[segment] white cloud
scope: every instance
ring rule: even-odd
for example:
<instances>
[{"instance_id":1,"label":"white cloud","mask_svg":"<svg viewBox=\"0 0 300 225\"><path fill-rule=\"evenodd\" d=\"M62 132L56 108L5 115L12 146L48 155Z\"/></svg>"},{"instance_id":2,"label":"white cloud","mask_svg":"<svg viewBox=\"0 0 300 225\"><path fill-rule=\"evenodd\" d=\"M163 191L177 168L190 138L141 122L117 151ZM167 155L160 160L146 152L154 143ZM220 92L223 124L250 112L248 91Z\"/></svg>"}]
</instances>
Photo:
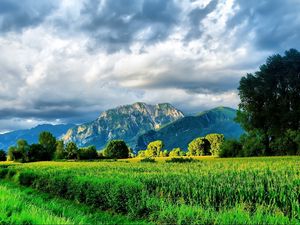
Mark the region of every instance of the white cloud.
<instances>
[{"instance_id":1,"label":"white cloud","mask_svg":"<svg viewBox=\"0 0 300 225\"><path fill-rule=\"evenodd\" d=\"M8 129L29 127L42 121L82 122L93 119L103 110L122 104L129 104L139 100L151 103L169 102L187 112L194 112L222 105L236 107L239 101L236 89L240 78L248 72L255 71L268 55L273 54L274 50L267 48L257 49L256 43L263 44L262 38L255 28L250 16L259 14L255 6L248 16L241 16L240 11L247 11L247 4L255 4L239 0L202 1L178 0L164 2L145 0L139 1L138 5L131 4L120 6L124 1L115 2L101 1L83 0L79 1L63 0L36 23L31 23L31 17L25 25L16 20L19 25L0 29L0 114L4 119L0 123L0 132ZM295 42L298 35L287 38L276 36L278 42L281 37L287 47L289 42L299 46L300 42ZM283 10L288 13L293 0L284 2ZM263 15L258 15L261 22L258 26L261 30L264 24ZM299 19L292 22L292 29L300 26ZM13 126L8 125L5 121L13 121ZM26 5L34 2L27 0ZM286 21L294 18L285 17ZM42 4L37 6L46 9ZM268 20L267 26L272 28ZM30 119L31 123L23 122Z\"/></svg>"}]
</instances>

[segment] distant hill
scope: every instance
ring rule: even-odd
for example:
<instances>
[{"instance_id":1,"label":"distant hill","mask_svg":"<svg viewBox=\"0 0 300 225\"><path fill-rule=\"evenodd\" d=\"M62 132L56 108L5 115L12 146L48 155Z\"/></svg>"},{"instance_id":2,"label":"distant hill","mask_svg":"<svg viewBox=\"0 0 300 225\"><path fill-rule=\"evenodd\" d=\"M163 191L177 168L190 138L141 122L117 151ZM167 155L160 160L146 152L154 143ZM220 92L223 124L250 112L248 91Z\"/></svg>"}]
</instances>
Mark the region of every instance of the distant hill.
<instances>
[{"instance_id":1,"label":"distant hill","mask_svg":"<svg viewBox=\"0 0 300 225\"><path fill-rule=\"evenodd\" d=\"M149 131L139 137L135 149L136 151L146 149L147 144L152 141L157 140L162 140L165 144L165 149L171 150L176 147L180 147L184 150L187 150L187 146L189 142L195 138L200 136L204 136L210 133L219 133L224 134L226 138L239 138L244 131L238 123L234 122L234 118L236 117L236 110L231 108L223 107L219 107L211 110L205 111L195 116L187 116L165 126L156 131L154 130Z\"/></svg>"},{"instance_id":2,"label":"distant hill","mask_svg":"<svg viewBox=\"0 0 300 225\"><path fill-rule=\"evenodd\" d=\"M79 146L95 145L99 149L104 148L108 141L114 139L123 139L129 146L134 147L139 136L140 135L150 130L157 129L171 122L184 117L183 113L168 103L165 103L153 105L149 105L145 103L138 102L131 105L127 105L108 110L104 112L94 121L80 125L68 130L62 139L66 142L74 141Z\"/></svg>"},{"instance_id":3,"label":"distant hill","mask_svg":"<svg viewBox=\"0 0 300 225\"><path fill-rule=\"evenodd\" d=\"M44 131L48 131L52 133L56 138L60 138L63 134L67 132L67 130L76 125L71 124L64 124L56 125L46 124L42 124L44 125L39 125L35 127L30 129L20 130L10 132L2 134L0 134L0 149L2 149L6 150L11 146L16 145L17 140L19 139L23 139L27 140L29 144L36 143L38 142L38 137L40 133Z\"/></svg>"}]
</instances>

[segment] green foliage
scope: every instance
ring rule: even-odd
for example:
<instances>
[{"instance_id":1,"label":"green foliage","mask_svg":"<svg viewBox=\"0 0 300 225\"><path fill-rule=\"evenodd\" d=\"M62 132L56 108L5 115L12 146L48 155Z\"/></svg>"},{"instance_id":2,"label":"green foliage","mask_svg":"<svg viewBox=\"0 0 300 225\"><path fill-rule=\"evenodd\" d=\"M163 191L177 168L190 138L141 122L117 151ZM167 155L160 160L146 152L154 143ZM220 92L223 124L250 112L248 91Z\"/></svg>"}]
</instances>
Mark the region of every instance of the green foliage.
<instances>
[{"instance_id":1,"label":"green foliage","mask_svg":"<svg viewBox=\"0 0 300 225\"><path fill-rule=\"evenodd\" d=\"M272 142L271 143L271 148L273 149L274 153L274 155L278 154L285 155L300 155L300 131L296 131L292 130L289 129L279 137L277 138Z\"/></svg>"},{"instance_id":2,"label":"green foliage","mask_svg":"<svg viewBox=\"0 0 300 225\"><path fill-rule=\"evenodd\" d=\"M98 157L97 151L95 146L91 146L84 148L80 148L78 151L78 156L80 160L88 160L97 159Z\"/></svg>"},{"instance_id":3,"label":"green foliage","mask_svg":"<svg viewBox=\"0 0 300 225\"><path fill-rule=\"evenodd\" d=\"M109 142L103 153L105 157L110 158L114 158L118 159L127 158L129 157L129 150L126 144L123 140L113 140Z\"/></svg>"},{"instance_id":4,"label":"green foliage","mask_svg":"<svg viewBox=\"0 0 300 225\"><path fill-rule=\"evenodd\" d=\"M56 148L54 156L55 159L65 159L66 157L66 153L64 143L62 140L60 140L56 142Z\"/></svg>"},{"instance_id":5,"label":"green foliage","mask_svg":"<svg viewBox=\"0 0 300 225\"><path fill-rule=\"evenodd\" d=\"M156 162L154 158L147 157L142 159L141 158L140 162L145 163L155 163Z\"/></svg>"},{"instance_id":6,"label":"green foliage","mask_svg":"<svg viewBox=\"0 0 300 225\"><path fill-rule=\"evenodd\" d=\"M208 140L202 137L199 137L190 142L188 146L188 150L187 155L190 156L201 156L208 155L209 153L210 145Z\"/></svg>"},{"instance_id":7,"label":"green foliage","mask_svg":"<svg viewBox=\"0 0 300 225\"><path fill-rule=\"evenodd\" d=\"M161 154L161 152L164 146L163 142L159 140L155 141L149 143L145 152L145 156L148 157L159 157Z\"/></svg>"},{"instance_id":8,"label":"green foliage","mask_svg":"<svg viewBox=\"0 0 300 225\"><path fill-rule=\"evenodd\" d=\"M0 150L0 161L6 161L7 155L6 157L6 152L4 150Z\"/></svg>"},{"instance_id":9,"label":"green foliage","mask_svg":"<svg viewBox=\"0 0 300 225\"><path fill-rule=\"evenodd\" d=\"M47 159L47 154L44 148L41 144L31 144L28 153L28 160L31 162L40 161L44 161L42 160Z\"/></svg>"},{"instance_id":10,"label":"green foliage","mask_svg":"<svg viewBox=\"0 0 300 225\"><path fill-rule=\"evenodd\" d=\"M219 156L222 157L233 157L242 156L242 145L239 141L235 140L225 140L220 147L220 151Z\"/></svg>"},{"instance_id":11,"label":"green foliage","mask_svg":"<svg viewBox=\"0 0 300 225\"><path fill-rule=\"evenodd\" d=\"M56 138L49 132L44 131L46 132L41 132L39 136L39 145L40 143L43 147L45 151L44 157L43 160L51 160L53 158L56 148Z\"/></svg>"},{"instance_id":12,"label":"green foliage","mask_svg":"<svg viewBox=\"0 0 300 225\"><path fill-rule=\"evenodd\" d=\"M82 162L10 164L4 168L0 167L0 177L4 169L3 176L20 184L28 186L51 195L70 200L69 206L73 208L72 202L81 203L80 207L88 206L97 209L129 215L133 218L144 218L156 224L254 224L298 224L300 219L299 215L298 186L300 157L271 157L225 159L205 157L200 161L178 165L174 163L152 163L96 162L92 163ZM14 177L8 178L10 170L16 172ZM55 211L62 215L59 207ZM4 205L2 201L0 212ZM5 218L0 214L0 218Z\"/></svg>"},{"instance_id":13,"label":"green foliage","mask_svg":"<svg viewBox=\"0 0 300 225\"><path fill-rule=\"evenodd\" d=\"M146 150L140 150L138 153L137 157L142 157L140 158L146 157Z\"/></svg>"},{"instance_id":14,"label":"green foliage","mask_svg":"<svg viewBox=\"0 0 300 225\"><path fill-rule=\"evenodd\" d=\"M252 131L247 133L241 136L240 141L243 147L242 148L241 156L250 156L248 157L255 156L260 156L267 155L266 152L264 143L265 137L264 135L259 132L258 132L255 130Z\"/></svg>"},{"instance_id":15,"label":"green foliage","mask_svg":"<svg viewBox=\"0 0 300 225\"><path fill-rule=\"evenodd\" d=\"M179 157L181 158L175 157L177 158L171 158L170 160L166 160L166 163L187 163L194 162L196 161L192 158L187 158Z\"/></svg>"},{"instance_id":16,"label":"green foliage","mask_svg":"<svg viewBox=\"0 0 300 225\"><path fill-rule=\"evenodd\" d=\"M209 134L205 136L205 140L206 139L209 141L210 145L210 151L211 155L216 156L218 156L219 155L221 146L224 141L224 135L222 134Z\"/></svg>"},{"instance_id":17,"label":"green foliage","mask_svg":"<svg viewBox=\"0 0 300 225\"><path fill-rule=\"evenodd\" d=\"M169 154L170 157L175 157L182 156L186 155L184 154L186 153L179 148L175 148L171 150Z\"/></svg>"},{"instance_id":18,"label":"green foliage","mask_svg":"<svg viewBox=\"0 0 300 225\"><path fill-rule=\"evenodd\" d=\"M26 162L30 159L28 159L28 154L30 147L27 142L26 140L21 139L17 141L17 146L11 146L8 151L8 160L11 161Z\"/></svg>"},{"instance_id":19,"label":"green foliage","mask_svg":"<svg viewBox=\"0 0 300 225\"><path fill-rule=\"evenodd\" d=\"M77 145L73 142L69 142L69 144L68 142L65 149L66 153L66 159L74 159L72 160L78 159L78 149Z\"/></svg>"},{"instance_id":20,"label":"green foliage","mask_svg":"<svg viewBox=\"0 0 300 225\"><path fill-rule=\"evenodd\" d=\"M285 146L278 147L279 143L287 140L282 140L282 136L289 130L300 131L300 94L300 63L300 52L294 49L285 52L284 56L278 55L274 55L268 58L265 64L260 67L260 70L252 74L248 74L241 79L239 88L238 88L241 101L239 107L239 111L237 115L237 121L241 123L246 131L257 133L259 145L264 145L260 152L251 150L251 154L276 155L286 154L286 151L295 151L293 150L287 150ZM251 139L255 137L251 134ZM255 142L251 140L250 143Z\"/></svg>"},{"instance_id":21,"label":"green foliage","mask_svg":"<svg viewBox=\"0 0 300 225\"><path fill-rule=\"evenodd\" d=\"M76 204L71 200L67 200L55 197L48 194L39 192L31 188L26 188L18 186L16 184L5 182L0 182L0 224L6 225L7 224L86 224L105 224L109 225L122 224L146 224L146 221L130 219L128 217L120 215L114 215L108 212L103 212L87 205L81 204Z\"/></svg>"}]
</instances>

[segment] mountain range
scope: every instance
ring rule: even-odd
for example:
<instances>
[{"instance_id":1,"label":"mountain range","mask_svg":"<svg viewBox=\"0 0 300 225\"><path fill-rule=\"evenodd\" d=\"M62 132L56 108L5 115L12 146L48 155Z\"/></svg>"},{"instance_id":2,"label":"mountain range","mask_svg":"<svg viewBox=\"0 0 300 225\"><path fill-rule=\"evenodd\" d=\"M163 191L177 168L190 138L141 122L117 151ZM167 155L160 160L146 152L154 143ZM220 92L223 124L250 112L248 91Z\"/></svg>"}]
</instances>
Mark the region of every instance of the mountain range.
<instances>
[{"instance_id":1,"label":"mountain range","mask_svg":"<svg viewBox=\"0 0 300 225\"><path fill-rule=\"evenodd\" d=\"M71 128L62 139L66 142L74 141L79 146L95 145L99 149L103 149L108 141L114 139L123 139L129 146L134 147L139 136L150 130L157 129L167 124L184 117L183 113L168 103L165 103L153 105L149 105L145 103L138 102L131 105L127 105L108 110L104 112L94 121Z\"/></svg>"},{"instance_id":2,"label":"mountain range","mask_svg":"<svg viewBox=\"0 0 300 225\"><path fill-rule=\"evenodd\" d=\"M224 134L225 138L233 139L239 137L244 131L238 123L234 122L234 118L236 117L236 110L226 107L218 107L201 113L195 116L187 116L177 120L157 130L152 130L147 132L139 137L137 141L137 145L135 147L135 151L146 149L148 143L152 141L158 140L162 140L165 144L165 148L170 150L174 148L179 147L184 150L187 150L187 147L190 141L200 136L205 136L211 133L217 133Z\"/></svg>"},{"instance_id":3,"label":"mountain range","mask_svg":"<svg viewBox=\"0 0 300 225\"><path fill-rule=\"evenodd\" d=\"M179 110L170 104L166 103L151 105L142 102L138 102L131 105L120 106L103 112L93 121L79 125L68 124L66 125L40 125L31 129L14 131L0 135L0 149L8 149L9 146L15 145L18 139L23 139L27 140L29 144L37 142L39 133L43 131L50 131L56 138L64 140L65 143L73 141L80 147L95 145L97 149L103 149L109 140L118 139L122 139L132 148L136 151L145 149L148 143L155 140L162 140L165 144L165 149L171 150L172 148L179 147L186 150L188 143L195 138L201 136L211 133L220 133L224 134L226 138L238 138L245 131L233 120L236 116L236 110L226 107L218 107L198 114L193 116L186 116Z\"/></svg>"},{"instance_id":4,"label":"mountain range","mask_svg":"<svg viewBox=\"0 0 300 225\"><path fill-rule=\"evenodd\" d=\"M60 138L67 132L67 130L74 126L74 124L62 124L56 125L46 124L42 124L30 129L18 130L2 134L0 134L0 149L2 149L6 150L11 146L17 145L16 144L17 140L22 139L26 139L29 144L36 143L38 142L38 138L40 133L44 131L47 131L52 133L55 137L59 139Z\"/></svg>"}]
</instances>

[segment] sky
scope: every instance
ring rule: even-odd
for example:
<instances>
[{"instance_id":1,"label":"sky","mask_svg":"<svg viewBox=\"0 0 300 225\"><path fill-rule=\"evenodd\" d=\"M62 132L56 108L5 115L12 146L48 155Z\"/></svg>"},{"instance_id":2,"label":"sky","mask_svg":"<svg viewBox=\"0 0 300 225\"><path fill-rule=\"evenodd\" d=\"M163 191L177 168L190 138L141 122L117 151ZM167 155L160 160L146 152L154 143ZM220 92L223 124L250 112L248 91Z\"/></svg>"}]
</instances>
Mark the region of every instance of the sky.
<instances>
[{"instance_id":1,"label":"sky","mask_svg":"<svg viewBox=\"0 0 300 225\"><path fill-rule=\"evenodd\" d=\"M137 0L0 0L0 132L28 128L43 123L81 123L93 120L104 110L121 105L143 102L152 104L168 102L186 113L193 113L222 105L237 108L239 101L237 89L240 78L250 72L255 72L268 56L293 48L300 49L300 0Z\"/></svg>"}]
</instances>

